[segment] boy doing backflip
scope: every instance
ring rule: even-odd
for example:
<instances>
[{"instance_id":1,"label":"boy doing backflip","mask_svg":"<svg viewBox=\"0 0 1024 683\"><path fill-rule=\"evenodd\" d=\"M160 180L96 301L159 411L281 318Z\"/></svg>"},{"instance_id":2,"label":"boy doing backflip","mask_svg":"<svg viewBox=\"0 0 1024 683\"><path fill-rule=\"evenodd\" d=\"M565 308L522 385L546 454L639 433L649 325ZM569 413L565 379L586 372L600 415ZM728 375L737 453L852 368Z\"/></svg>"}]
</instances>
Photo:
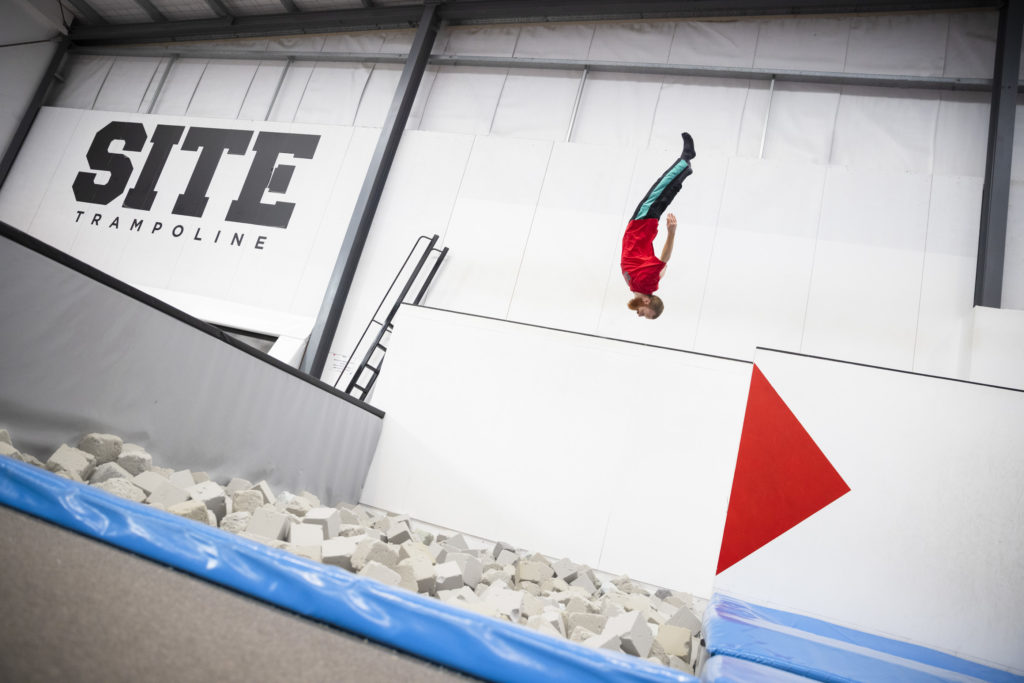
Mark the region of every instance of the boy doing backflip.
<instances>
[{"instance_id":1,"label":"boy doing backflip","mask_svg":"<svg viewBox=\"0 0 1024 683\"><path fill-rule=\"evenodd\" d=\"M677 222L675 216L670 213L666 216L667 238L659 259L654 253L653 242L657 234L660 217L679 191L684 179L692 174L691 160L696 156L692 137L685 131L682 135L684 144L682 155L658 179L641 200L628 224L623 238L621 264L622 273L634 297L626 305L641 317L652 319L659 317L664 309L663 301L654 294L672 252Z\"/></svg>"}]
</instances>

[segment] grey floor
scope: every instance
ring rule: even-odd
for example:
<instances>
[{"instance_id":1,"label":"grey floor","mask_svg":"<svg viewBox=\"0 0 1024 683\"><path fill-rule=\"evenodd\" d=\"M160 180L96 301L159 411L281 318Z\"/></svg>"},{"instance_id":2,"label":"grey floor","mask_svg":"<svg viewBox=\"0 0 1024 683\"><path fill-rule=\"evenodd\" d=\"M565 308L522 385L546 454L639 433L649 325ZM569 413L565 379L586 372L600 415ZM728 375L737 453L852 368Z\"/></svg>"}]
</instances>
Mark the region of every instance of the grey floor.
<instances>
[{"instance_id":1,"label":"grey floor","mask_svg":"<svg viewBox=\"0 0 1024 683\"><path fill-rule=\"evenodd\" d=\"M437 683L475 680L339 630L312 621L0 505L0 681L152 682L171 681L372 681Z\"/></svg>"}]
</instances>

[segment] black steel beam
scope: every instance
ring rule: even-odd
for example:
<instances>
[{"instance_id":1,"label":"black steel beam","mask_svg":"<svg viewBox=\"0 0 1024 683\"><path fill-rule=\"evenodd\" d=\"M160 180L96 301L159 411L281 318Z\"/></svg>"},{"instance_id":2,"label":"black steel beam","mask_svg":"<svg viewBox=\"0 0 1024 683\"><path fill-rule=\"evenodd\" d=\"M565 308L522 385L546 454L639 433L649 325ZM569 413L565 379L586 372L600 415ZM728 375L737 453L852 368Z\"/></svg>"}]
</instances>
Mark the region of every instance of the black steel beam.
<instances>
[{"instance_id":1,"label":"black steel beam","mask_svg":"<svg viewBox=\"0 0 1024 683\"><path fill-rule=\"evenodd\" d=\"M608 0L475 0L471 2L442 2L437 9L440 19L450 24L471 24L528 21L572 21L659 18L688 18L810 14L863 13L905 11L941 11L967 9L993 9L1001 6L1002 0ZM238 17L228 24L212 24L204 20L175 21L164 24L137 24L106 26L82 26L71 29L74 44L136 43L152 41L195 40L337 31L414 27L424 4L381 6L364 2L365 6L351 9ZM218 0L206 0L212 4L223 4Z\"/></svg>"},{"instance_id":2,"label":"black steel beam","mask_svg":"<svg viewBox=\"0 0 1024 683\"><path fill-rule=\"evenodd\" d=\"M159 9L154 6L150 0L135 0L136 4L140 6L154 22L164 22L168 20Z\"/></svg>"},{"instance_id":3,"label":"black steel beam","mask_svg":"<svg viewBox=\"0 0 1024 683\"><path fill-rule=\"evenodd\" d=\"M290 13L298 13L300 10L296 4L291 0L279 0L282 6Z\"/></svg>"},{"instance_id":4,"label":"black steel beam","mask_svg":"<svg viewBox=\"0 0 1024 683\"><path fill-rule=\"evenodd\" d=\"M108 22L85 0L67 0L74 8L89 24L100 25L104 25Z\"/></svg>"},{"instance_id":5,"label":"black steel beam","mask_svg":"<svg viewBox=\"0 0 1024 683\"><path fill-rule=\"evenodd\" d=\"M1000 10L993 80L987 153L980 222L974 302L975 306L1000 307L1003 277L1016 107L1022 36L1024 29L1024 4L1018 0L1009 0Z\"/></svg>"},{"instance_id":6,"label":"black steel beam","mask_svg":"<svg viewBox=\"0 0 1024 683\"><path fill-rule=\"evenodd\" d=\"M299 368L317 379L322 375L339 321L381 196L439 28L440 20L436 4L428 3L423 6L415 37L404 67L356 203L327 288L325 296Z\"/></svg>"},{"instance_id":7,"label":"black steel beam","mask_svg":"<svg viewBox=\"0 0 1024 683\"><path fill-rule=\"evenodd\" d=\"M230 17L232 12L225 6L221 0L206 0L207 4L214 13L219 17Z\"/></svg>"},{"instance_id":8,"label":"black steel beam","mask_svg":"<svg viewBox=\"0 0 1024 683\"><path fill-rule=\"evenodd\" d=\"M68 36L63 36L57 45L56 50L47 67L25 112L0 161L0 188L4 184L39 111L70 44Z\"/></svg>"}]
</instances>

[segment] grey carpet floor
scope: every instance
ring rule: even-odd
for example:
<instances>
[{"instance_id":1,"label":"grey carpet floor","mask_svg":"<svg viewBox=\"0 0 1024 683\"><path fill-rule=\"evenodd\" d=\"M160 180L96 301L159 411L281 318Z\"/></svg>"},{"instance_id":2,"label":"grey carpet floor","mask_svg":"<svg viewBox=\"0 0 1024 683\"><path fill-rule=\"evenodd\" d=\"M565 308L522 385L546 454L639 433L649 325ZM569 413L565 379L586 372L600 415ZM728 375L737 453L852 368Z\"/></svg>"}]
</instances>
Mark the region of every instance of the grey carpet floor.
<instances>
[{"instance_id":1,"label":"grey carpet floor","mask_svg":"<svg viewBox=\"0 0 1024 683\"><path fill-rule=\"evenodd\" d=\"M326 625L321 624L0 505L0 682L153 682L364 681L445 683L476 680Z\"/></svg>"}]
</instances>

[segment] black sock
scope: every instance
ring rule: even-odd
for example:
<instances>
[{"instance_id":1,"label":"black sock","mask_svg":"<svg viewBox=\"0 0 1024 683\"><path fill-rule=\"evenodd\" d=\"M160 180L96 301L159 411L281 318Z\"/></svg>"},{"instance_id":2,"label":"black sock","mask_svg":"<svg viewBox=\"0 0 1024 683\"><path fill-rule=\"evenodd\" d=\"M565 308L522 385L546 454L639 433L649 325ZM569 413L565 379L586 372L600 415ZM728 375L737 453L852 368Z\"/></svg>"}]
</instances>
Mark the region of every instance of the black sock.
<instances>
[{"instance_id":1,"label":"black sock","mask_svg":"<svg viewBox=\"0 0 1024 683\"><path fill-rule=\"evenodd\" d=\"M684 144L683 151L680 157L688 161L696 157L696 153L692 136L688 133L683 131L682 136Z\"/></svg>"}]
</instances>

